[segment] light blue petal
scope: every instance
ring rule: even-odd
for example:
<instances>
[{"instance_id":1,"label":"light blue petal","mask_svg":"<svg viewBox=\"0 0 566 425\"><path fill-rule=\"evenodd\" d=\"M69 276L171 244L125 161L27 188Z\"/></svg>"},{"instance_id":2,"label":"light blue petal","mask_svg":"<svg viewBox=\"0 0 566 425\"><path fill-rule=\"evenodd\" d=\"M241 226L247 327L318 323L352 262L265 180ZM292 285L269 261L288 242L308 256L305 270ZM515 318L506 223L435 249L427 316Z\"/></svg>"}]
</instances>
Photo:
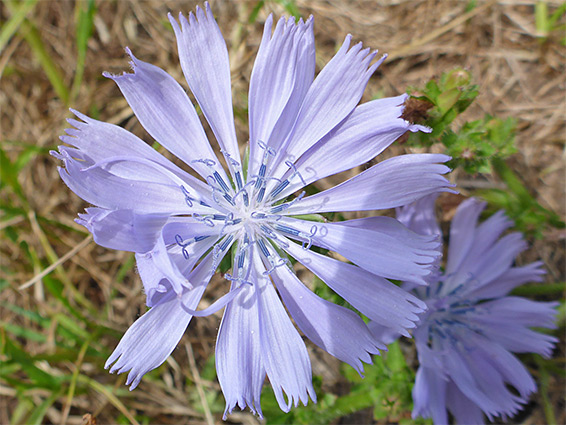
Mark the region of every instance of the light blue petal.
<instances>
[{"instance_id":1,"label":"light blue petal","mask_svg":"<svg viewBox=\"0 0 566 425\"><path fill-rule=\"evenodd\" d=\"M383 209L399 207L415 201L426 195L437 192L454 192L452 185L442 176L451 170L441 163L449 160L449 156L438 154L409 154L391 158L377 164L337 186L305 198L288 209L286 214L310 214L326 212L347 211L359 211Z\"/></svg>"},{"instance_id":2,"label":"light blue petal","mask_svg":"<svg viewBox=\"0 0 566 425\"><path fill-rule=\"evenodd\" d=\"M400 117L404 108L403 102L407 99L407 94L395 97L387 98L370 101L359 106L335 128L300 157L295 164L297 172L301 175L302 179L293 179L290 184L277 198L284 198L302 187L322 178L350 169L365 163L378 155L399 137L407 131L431 131L424 127L411 124ZM289 171L283 178L289 177Z\"/></svg>"},{"instance_id":3,"label":"light blue petal","mask_svg":"<svg viewBox=\"0 0 566 425\"><path fill-rule=\"evenodd\" d=\"M249 102L250 147L249 168L249 176L257 174L265 151L260 146L259 141L277 151L287 136L291 132L302 102L314 78L315 60L313 25L312 17L305 23L301 20L296 24L292 16L286 22L284 18L279 19L272 36L272 14L265 23L263 36L253 68L250 81Z\"/></svg>"},{"instance_id":4,"label":"light blue petal","mask_svg":"<svg viewBox=\"0 0 566 425\"><path fill-rule=\"evenodd\" d=\"M385 345L379 340L374 339L368 328L361 318L352 311L327 301L319 297L307 288L288 267L280 267L275 269L272 277L287 309L301 331L312 341L330 354L349 364L361 374L363 370L362 362L371 363L371 354L379 354L379 349L386 349Z\"/></svg>"},{"instance_id":5,"label":"light blue petal","mask_svg":"<svg viewBox=\"0 0 566 425\"><path fill-rule=\"evenodd\" d=\"M299 230L306 235L314 234L311 238L313 244L339 253L357 265L376 275L392 279L409 280L426 284L423 278L429 274L431 265L439 255L437 248L439 244L435 237L418 235L408 230L394 219L381 217L373 217L377 221L386 221L387 231L375 231L371 229L348 226L347 222L333 223L313 223L302 220L283 218L277 222Z\"/></svg>"},{"instance_id":6,"label":"light blue petal","mask_svg":"<svg viewBox=\"0 0 566 425\"><path fill-rule=\"evenodd\" d=\"M59 159L63 160L65 167L58 167L59 175L73 192L86 201L99 207L114 210L132 210L137 213L154 214L187 214L191 212L182 190L178 184L166 184L126 179L115 175L100 167L89 168L93 163L78 151L72 151L72 157L69 148L61 147L61 153L56 155Z\"/></svg>"},{"instance_id":7,"label":"light blue petal","mask_svg":"<svg viewBox=\"0 0 566 425\"><path fill-rule=\"evenodd\" d=\"M207 2L204 10L197 6L196 15L191 12L188 18L179 13L180 26L170 13L169 20L175 32L181 66L187 82L202 110L222 149L229 154L232 159L239 162L240 156L235 131L232 104L230 69L227 47Z\"/></svg>"},{"instance_id":8,"label":"light blue petal","mask_svg":"<svg viewBox=\"0 0 566 425\"><path fill-rule=\"evenodd\" d=\"M275 177L280 177L288 170L285 161L289 160L294 161L335 127L351 113L360 100L368 80L384 58L370 66L371 61L375 58L377 52L371 52L367 49L362 49L361 42L350 48L351 35L348 35L340 49L318 75L309 89L301 106L293 132L278 152L274 162L278 167L270 174Z\"/></svg>"},{"instance_id":9,"label":"light blue petal","mask_svg":"<svg viewBox=\"0 0 566 425\"><path fill-rule=\"evenodd\" d=\"M167 222L168 216L161 215L137 214L130 210L109 210L98 208L86 208L86 214L79 214L80 219L74 220L79 224L85 226L93 235L94 241L100 245L112 249L143 253L151 250L156 243L163 226Z\"/></svg>"},{"instance_id":10,"label":"light blue petal","mask_svg":"<svg viewBox=\"0 0 566 425\"><path fill-rule=\"evenodd\" d=\"M200 193L205 193L209 191L206 185L178 167L143 141L128 131L116 125L95 120L75 110L70 110L83 122L73 119L67 120L74 128L65 129L67 135L59 137L62 141L76 147L93 163L103 162L115 157L138 159L142 159L156 163L173 173L186 183L187 188ZM132 161L129 165L124 161L118 165L129 168L134 171L139 170L140 163ZM149 173L145 170L145 178L159 179L163 177L163 173ZM113 173L117 172L118 164L113 167Z\"/></svg>"},{"instance_id":11,"label":"light blue petal","mask_svg":"<svg viewBox=\"0 0 566 425\"><path fill-rule=\"evenodd\" d=\"M220 327L216 345L216 353L215 357L218 379L226 400L226 407L223 420L237 406L242 410L247 406L255 415L256 411L262 418L260 400L261 390L266 376L265 369L262 363L259 326L259 316L254 285L247 285L226 308Z\"/></svg>"},{"instance_id":12,"label":"light blue petal","mask_svg":"<svg viewBox=\"0 0 566 425\"><path fill-rule=\"evenodd\" d=\"M418 318L417 314L423 311L427 307L424 303L392 283L361 268L304 249L293 243L289 243L288 247L283 247L286 251L314 273L332 289L362 313L371 319L404 335L408 335L405 329L414 327Z\"/></svg>"},{"instance_id":13,"label":"light blue petal","mask_svg":"<svg viewBox=\"0 0 566 425\"><path fill-rule=\"evenodd\" d=\"M265 267L259 263L258 253L254 256L256 295L256 300L258 304L259 315L260 337L263 363L272 386L277 402L283 411L288 412L292 405L297 406L300 400L306 406L309 396L316 403L316 396L312 384L312 373L310 361L305 345L289 318L269 279L264 276ZM286 402L283 392L288 397Z\"/></svg>"},{"instance_id":14,"label":"light blue petal","mask_svg":"<svg viewBox=\"0 0 566 425\"><path fill-rule=\"evenodd\" d=\"M478 288L469 293L468 297L475 299L485 299L501 297L506 295L514 288L529 282L541 282L546 272L543 268L544 263L539 261L520 267L513 267L507 270L495 280L486 285Z\"/></svg>"},{"instance_id":15,"label":"light blue petal","mask_svg":"<svg viewBox=\"0 0 566 425\"><path fill-rule=\"evenodd\" d=\"M448 417L446 409L446 388L447 382L438 376L434 370L420 366L416 375L415 384L412 391L414 406L412 416L415 420L419 416L426 418L432 417L435 425L443 425L448 423Z\"/></svg>"},{"instance_id":16,"label":"light blue petal","mask_svg":"<svg viewBox=\"0 0 566 425\"><path fill-rule=\"evenodd\" d=\"M112 75L104 72L105 76L114 80L118 86L140 122L149 134L172 153L198 172L201 176L205 177L211 173L209 168L203 163L194 161L200 159L216 159L208 140L194 108L186 93L173 77L158 67L137 59L128 48L127 52L132 59L133 74ZM215 168L225 177L221 166Z\"/></svg>"},{"instance_id":17,"label":"light blue petal","mask_svg":"<svg viewBox=\"0 0 566 425\"><path fill-rule=\"evenodd\" d=\"M471 198L464 201L459 205L451 224L450 233L450 242L447 255L446 273L451 274L456 272L466 257L474 241L474 236L479 216L487 204L475 198Z\"/></svg>"},{"instance_id":18,"label":"light blue petal","mask_svg":"<svg viewBox=\"0 0 566 425\"><path fill-rule=\"evenodd\" d=\"M184 311L182 304L190 308L196 308L212 275L210 271L211 261L211 254L188 276L194 285L192 289L185 289L181 296L176 296L173 291L167 292L157 305L153 307L134 323L124 335L118 345L105 364L106 369L110 368L110 373L121 373L129 371L128 378L126 384L131 385L130 390L134 389L139 383L143 375L161 365L173 351L183 335L192 317Z\"/></svg>"},{"instance_id":19,"label":"light blue petal","mask_svg":"<svg viewBox=\"0 0 566 425\"><path fill-rule=\"evenodd\" d=\"M485 423L483 414L481 409L465 396L455 384L451 381L449 381L446 388L446 403L450 412L454 417L457 424L462 425L472 424L475 425L482 425Z\"/></svg>"},{"instance_id":20,"label":"light blue petal","mask_svg":"<svg viewBox=\"0 0 566 425\"><path fill-rule=\"evenodd\" d=\"M440 193L435 193L424 197L417 201L401 208L398 208L396 217L400 222L416 233L423 235L436 235L442 237L442 233L436 217L436 212L435 203Z\"/></svg>"}]
</instances>

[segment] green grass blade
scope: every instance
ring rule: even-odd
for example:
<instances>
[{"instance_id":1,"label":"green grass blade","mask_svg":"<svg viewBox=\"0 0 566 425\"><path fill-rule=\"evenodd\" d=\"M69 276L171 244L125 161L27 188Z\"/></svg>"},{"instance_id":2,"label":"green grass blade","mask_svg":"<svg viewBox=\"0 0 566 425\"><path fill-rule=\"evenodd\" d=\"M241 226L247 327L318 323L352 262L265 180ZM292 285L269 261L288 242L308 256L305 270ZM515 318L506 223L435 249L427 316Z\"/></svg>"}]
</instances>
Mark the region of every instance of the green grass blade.
<instances>
[{"instance_id":1,"label":"green grass blade","mask_svg":"<svg viewBox=\"0 0 566 425\"><path fill-rule=\"evenodd\" d=\"M27 0L21 4L18 9L14 11L10 19L4 24L0 30L0 52L1 52L10 39L18 30L26 17L34 8L38 0Z\"/></svg>"},{"instance_id":2,"label":"green grass blade","mask_svg":"<svg viewBox=\"0 0 566 425\"><path fill-rule=\"evenodd\" d=\"M47 411L60 396L60 392L54 392L41 403L32 413L26 421L26 424L33 425L40 425L44 422L44 418L47 412Z\"/></svg>"},{"instance_id":3,"label":"green grass blade","mask_svg":"<svg viewBox=\"0 0 566 425\"><path fill-rule=\"evenodd\" d=\"M89 0L86 2L81 1L76 3L76 5L78 12L76 22L77 55L77 60L74 78L71 90L71 99L75 99L77 97L84 72L87 49L88 42L93 32L96 9L94 0Z\"/></svg>"},{"instance_id":4,"label":"green grass blade","mask_svg":"<svg viewBox=\"0 0 566 425\"><path fill-rule=\"evenodd\" d=\"M22 20L19 30L29 45L44 71L58 96L66 105L69 101L69 92L59 69L47 51L36 26L27 19ZM4 3L13 17L17 12L17 3L13 1L5 1Z\"/></svg>"}]
</instances>

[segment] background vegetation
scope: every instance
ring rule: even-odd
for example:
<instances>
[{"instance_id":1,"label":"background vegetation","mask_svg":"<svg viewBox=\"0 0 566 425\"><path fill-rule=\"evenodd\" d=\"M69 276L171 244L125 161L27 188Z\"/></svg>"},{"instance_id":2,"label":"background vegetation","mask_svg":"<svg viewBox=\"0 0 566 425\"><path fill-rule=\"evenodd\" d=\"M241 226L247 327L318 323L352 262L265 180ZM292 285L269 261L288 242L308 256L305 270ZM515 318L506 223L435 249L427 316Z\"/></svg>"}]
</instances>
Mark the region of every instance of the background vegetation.
<instances>
[{"instance_id":1,"label":"background vegetation","mask_svg":"<svg viewBox=\"0 0 566 425\"><path fill-rule=\"evenodd\" d=\"M138 389L129 393L123 376L109 375L102 366L129 325L146 310L132 254L99 248L73 220L87 205L67 189L57 174L57 161L48 155L65 129L69 106L101 120L119 124L151 143L113 82L102 77L102 71L119 72L129 69L123 48L128 45L139 58L163 67L184 85L172 30L165 13L194 10L195 2L159 1L3 1L0 6L0 423L24 424L163 423L180 424L219 423L225 404L216 380L213 355L219 315L194 320L172 356L158 369L146 375ZM503 207L525 233L531 248L520 257L521 264L542 259L548 272L544 283L520 287L515 293L540 300L561 300L555 334L562 339L551 360L522 355L541 389L513 422L538 423L566 423L564 408L565 367L564 324L565 235L563 220L566 208L564 177L566 60L565 19L566 3L555 1L499 0L485 1L418 0L414 1L312 0L210 1L229 47L237 131L243 147L247 137L247 87L266 15L314 15L318 70L329 60L348 32L366 45L389 53L389 58L370 81L364 100L410 91L414 97L407 106L407 118L433 126L432 135L404 137L382 157L407 152L447 152L454 156L452 178L463 195L440 197L439 214L445 227L463 196L484 196L491 212ZM261 402L268 423L410 423L410 395L416 362L412 341L401 341L367 367L365 379L309 343L319 402L282 415L267 384ZM260 420L246 412L230 414L229 423L257 424ZM203 303L224 292L225 280L215 277ZM324 296L339 299L299 268L298 273ZM312 190L324 189L350 176L347 172L320 182Z\"/></svg>"}]
</instances>

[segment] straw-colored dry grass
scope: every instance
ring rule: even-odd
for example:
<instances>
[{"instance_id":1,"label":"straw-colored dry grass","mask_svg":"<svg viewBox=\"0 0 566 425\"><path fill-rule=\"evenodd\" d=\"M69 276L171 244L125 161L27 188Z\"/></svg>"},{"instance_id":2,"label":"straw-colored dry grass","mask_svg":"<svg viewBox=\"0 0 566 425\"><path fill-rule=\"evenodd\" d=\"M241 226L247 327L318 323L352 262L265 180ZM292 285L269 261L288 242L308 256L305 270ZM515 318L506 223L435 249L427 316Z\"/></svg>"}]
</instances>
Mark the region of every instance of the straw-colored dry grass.
<instances>
[{"instance_id":1,"label":"straw-colored dry grass","mask_svg":"<svg viewBox=\"0 0 566 425\"><path fill-rule=\"evenodd\" d=\"M467 1L426 0L416 1L297 0L296 5L303 16L314 14L318 70L329 60L348 32L365 44L391 55L370 81L363 100L402 93L408 85L419 86L457 65L471 70L481 94L461 120L477 119L487 114L518 119L518 152L509 162L541 205L565 217L564 174L566 50L560 43L560 31L541 39L535 28L534 2L517 0L481 1L467 14ZM10 39L0 54L0 118L2 149L13 162L31 145L41 148L17 175L25 200L20 199L4 181L1 196L0 228L2 235L0 278L8 284L1 291L2 324L0 335L11 335L3 325L9 323L35 330L47 337L42 342L23 337L15 338L30 355L58 353L57 321L46 329L5 307L9 303L50 318L69 314L61 302L54 298L40 279L24 290L18 287L73 250L71 257L53 272L56 279L66 284L65 296L95 324L104 327L91 346L112 349L120 335L145 310L141 284L128 253L107 250L87 242L75 249L88 236L73 220L87 205L67 189L57 174L57 161L45 152L58 144L70 113L55 91L21 30ZM194 321L171 358L161 381L145 382L132 394L122 391L124 378L109 375L101 368L102 360L89 354L81 358L79 345L72 360L38 362L37 366L53 376L71 375L75 369L119 395L117 404L108 393L89 385L77 386L88 390L61 393L47 411L46 423L86 424L83 414L93 414L99 424L112 423L130 412L150 418L151 423L201 423L220 422L221 398L204 402L202 394L216 393L220 387L209 375L198 377L213 352L219 320L218 314ZM100 76L103 71L118 72L129 69L123 48L128 45L139 58L164 68L185 85L178 61L175 41L165 13L194 10L196 2L150 1L98 1L94 33L88 43L84 79L70 107L124 127L150 142L114 83ZM257 2L211 0L211 5L229 46L238 137L242 144L247 140L246 97L250 73L267 13L282 15L286 10L277 3L267 2L254 24L248 23L248 16ZM37 27L46 50L68 87L72 85L76 64L75 15L77 4L70 1L39 1L27 17ZM547 282L564 282L564 232L547 230L544 240L531 241L532 247L522 258L524 262L542 258L548 270ZM314 373L323 376L323 390L344 392L344 378L340 375L337 362L310 345ZM548 380L548 404L555 409L557 423L565 423L563 375L552 373ZM11 383L0 380L0 423L9 423L20 401ZM495 178L482 176L473 178L458 170L451 177L465 196L479 186L499 186ZM542 400L537 393L520 418L526 423L546 423ZM226 289L221 278L214 280L204 301L208 302ZM363 412L338 423L371 422L371 412ZM258 423L254 417L246 413L230 416L232 423ZM1 4L0 21L7 21L17 3ZM30 397L37 406L50 394L39 387ZM559 371L564 369L563 340L554 364ZM444 212L447 219L454 210L448 206ZM549 1L551 11L561 2ZM405 148L398 146L390 152L401 153ZM187 386L185 376L197 385ZM533 363L535 378L541 378Z\"/></svg>"}]
</instances>

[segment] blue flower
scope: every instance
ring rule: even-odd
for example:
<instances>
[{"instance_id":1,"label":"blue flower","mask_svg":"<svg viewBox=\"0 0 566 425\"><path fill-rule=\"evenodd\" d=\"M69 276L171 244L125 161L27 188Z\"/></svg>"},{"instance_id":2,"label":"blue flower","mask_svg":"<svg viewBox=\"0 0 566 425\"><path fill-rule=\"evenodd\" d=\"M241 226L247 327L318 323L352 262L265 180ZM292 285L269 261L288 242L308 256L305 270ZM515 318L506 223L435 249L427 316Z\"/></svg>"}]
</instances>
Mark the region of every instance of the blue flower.
<instances>
[{"instance_id":1,"label":"blue flower","mask_svg":"<svg viewBox=\"0 0 566 425\"><path fill-rule=\"evenodd\" d=\"M309 220L307 216L325 212L374 210L401 206L436 191L452 191L444 175L446 155L405 155L387 159L335 187L307 197L302 189L317 180L360 165L379 154L406 131L428 131L401 119L405 96L373 100L357 107L367 82L384 58L372 64L376 54L358 44L351 46L351 35L315 79L313 20L279 19L272 34L273 17L268 17L251 77L249 95L249 153L241 157L233 119L228 51L208 5L176 20L169 15L176 37L181 65L188 84L216 138L222 155L217 158L186 91L164 70L135 58L128 48L133 74L103 75L114 80L144 128L162 146L202 178L194 177L122 128L77 113L62 141L73 147L62 146L53 154L64 162L59 175L75 194L93 205L77 220L92 233L99 246L134 252L150 308L126 333L105 365L113 372L129 372L127 384L135 389L144 374L162 364L178 344L192 317L211 314L226 306L216 345L216 368L229 411L247 407L261 415L260 392L267 374L282 410L317 397L311 384L311 367L305 344L285 311L285 306L302 332L317 345L360 371L383 346L356 313L318 298L295 276L288 257L293 257L369 318L406 334L426 305L384 278L411 279L423 282L438 254L436 237L416 235L393 218L377 217L334 223ZM226 254L233 259L225 294L204 310L196 310L207 285ZM309 249L314 246L342 254L352 265Z\"/></svg>"},{"instance_id":2,"label":"blue flower","mask_svg":"<svg viewBox=\"0 0 566 425\"><path fill-rule=\"evenodd\" d=\"M484 422L483 413L491 420L498 415L504 419L515 415L536 389L535 383L525 367L512 353L537 353L549 358L557 339L529 328L536 327L554 328L555 308L559 303L539 302L508 295L512 289L527 282L541 281L544 274L541 261L518 267L514 265L515 257L527 247L521 235L518 231L501 236L513 224L501 210L479 225L477 220L487 204L471 197L460 205L452 221L445 270L435 272L425 279L430 285L423 287L408 282L404 288L414 287L413 291L428 307L414 331L414 336L420 365L413 390L414 409L413 416L431 417L435 424L447 424L449 412L459 424L478 424ZM398 210L398 219L420 235L441 235L435 216L434 207L436 196L431 195ZM391 334L382 330L374 335L381 335L383 340L391 340ZM371 325L377 331L379 326Z\"/></svg>"}]
</instances>

